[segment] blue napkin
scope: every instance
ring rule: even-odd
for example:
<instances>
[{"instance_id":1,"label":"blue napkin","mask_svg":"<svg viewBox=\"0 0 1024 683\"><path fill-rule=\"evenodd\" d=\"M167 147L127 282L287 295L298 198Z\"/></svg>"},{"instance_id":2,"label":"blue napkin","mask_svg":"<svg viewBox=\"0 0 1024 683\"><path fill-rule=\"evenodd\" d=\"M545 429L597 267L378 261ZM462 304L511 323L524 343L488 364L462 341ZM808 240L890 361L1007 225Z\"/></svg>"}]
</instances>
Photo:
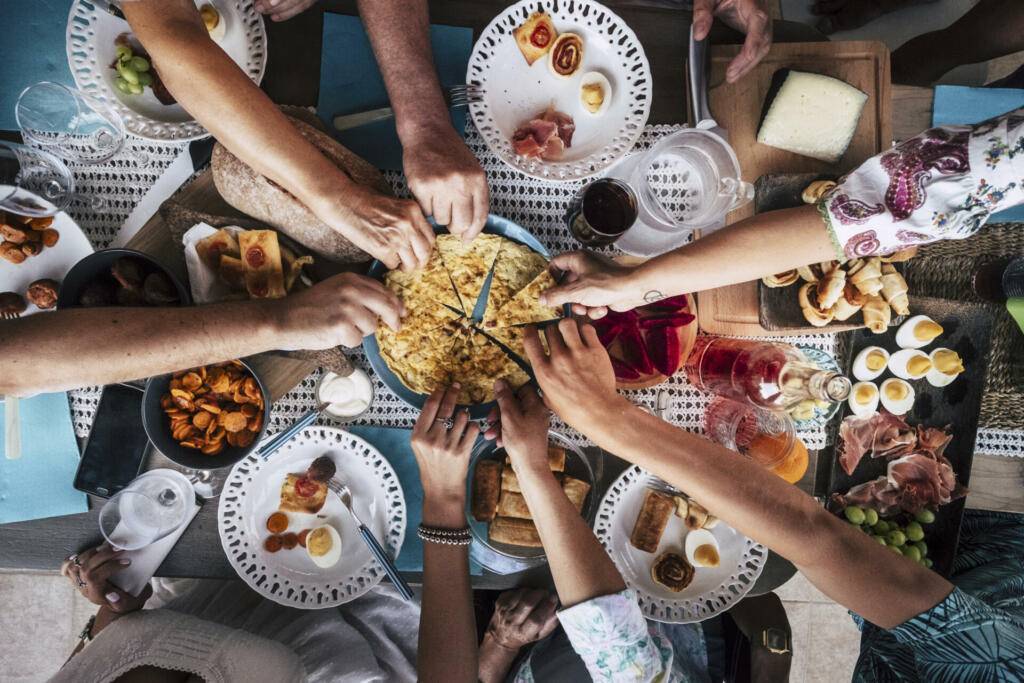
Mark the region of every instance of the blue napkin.
<instances>
[{"instance_id":1,"label":"blue napkin","mask_svg":"<svg viewBox=\"0 0 1024 683\"><path fill-rule=\"evenodd\" d=\"M79 451L72 424L68 399L66 393L50 393L19 401L19 420L22 444L22 456L17 459L7 459L5 454L4 405L0 403L0 524L87 512L87 495L74 489L72 485L79 461Z\"/></svg>"},{"instance_id":2,"label":"blue napkin","mask_svg":"<svg viewBox=\"0 0 1024 683\"><path fill-rule=\"evenodd\" d=\"M411 430L369 426L350 426L347 430L370 443L385 456L397 473L405 497L407 512L407 521L405 539L401 550L396 560L396 566L401 571L421 572L423 568L423 541L417 536L417 530L422 520L423 489L421 483L418 465L410 445ZM481 575L482 567L471 559L469 572L474 575Z\"/></svg>"},{"instance_id":3,"label":"blue napkin","mask_svg":"<svg viewBox=\"0 0 1024 683\"><path fill-rule=\"evenodd\" d=\"M325 13L324 18L318 114L323 122L340 143L378 168L402 171L401 148L393 118L344 131L334 131L333 118L338 115L356 113L390 105L389 101L372 48L359 17ZM472 48L472 29L432 24L429 31L434 61L442 87L465 83L467 65ZM456 131L462 136L465 128L466 108L451 109L451 120Z\"/></svg>"},{"instance_id":4,"label":"blue napkin","mask_svg":"<svg viewBox=\"0 0 1024 683\"><path fill-rule=\"evenodd\" d=\"M1024 90L1011 88L983 88L939 85L935 88L932 126L954 124L974 124L1024 106ZM1024 222L1024 206L1018 206L992 215L989 220L996 222Z\"/></svg>"},{"instance_id":5,"label":"blue napkin","mask_svg":"<svg viewBox=\"0 0 1024 683\"><path fill-rule=\"evenodd\" d=\"M19 95L26 87L40 81L49 80L74 87L74 83L67 61L65 47L65 32L67 20L73 0L29 0L3 3L3 30L0 70L0 130L17 130L15 115L15 104Z\"/></svg>"}]
</instances>

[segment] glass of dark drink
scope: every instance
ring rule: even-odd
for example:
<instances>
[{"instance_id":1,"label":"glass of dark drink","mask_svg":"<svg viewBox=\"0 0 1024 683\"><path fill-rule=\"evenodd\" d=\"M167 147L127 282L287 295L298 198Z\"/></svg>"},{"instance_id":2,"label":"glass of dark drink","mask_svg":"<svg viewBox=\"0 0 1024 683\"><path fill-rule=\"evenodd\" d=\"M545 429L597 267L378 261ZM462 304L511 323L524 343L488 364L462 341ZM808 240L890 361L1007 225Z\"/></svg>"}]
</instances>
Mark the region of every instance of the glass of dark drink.
<instances>
[{"instance_id":1,"label":"glass of dark drink","mask_svg":"<svg viewBox=\"0 0 1024 683\"><path fill-rule=\"evenodd\" d=\"M566 218L571 232L580 243L588 247L598 247L612 244L632 226L637 218L637 202L635 193L625 182L610 178L601 178L583 187L575 196L569 207Z\"/></svg>"}]
</instances>

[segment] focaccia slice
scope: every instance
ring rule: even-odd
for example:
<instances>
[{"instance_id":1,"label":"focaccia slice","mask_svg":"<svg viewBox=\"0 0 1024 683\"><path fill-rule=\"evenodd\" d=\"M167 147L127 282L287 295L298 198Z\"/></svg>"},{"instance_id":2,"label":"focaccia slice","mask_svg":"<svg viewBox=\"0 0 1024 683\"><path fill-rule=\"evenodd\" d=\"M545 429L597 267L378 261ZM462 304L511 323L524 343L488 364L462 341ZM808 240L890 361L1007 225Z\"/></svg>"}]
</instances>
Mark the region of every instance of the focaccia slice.
<instances>
[{"instance_id":1,"label":"focaccia slice","mask_svg":"<svg viewBox=\"0 0 1024 683\"><path fill-rule=\"evenodd\" d=\"M533 12L526 21L514 31L513 35L519 48L528 64L532 66L535 61L545 56L549 51L557 36L550 17L546 12Z\"/></svg>"},{"instance_id":2,"label":"focaccia slice","mask_svg":"<svg viewBox=\"0 0 1024 683\"><path fill-rule=\"evenodd\" d=\"M442 257L445 266L458 293L463 309L467 315L472 315L475 306L501 245L501 237L490 234L481 234L468 244L460 236L449 234L442 234L437 237L436 246Z\"/></svg>"},{"instance_id":3,"label":"focaccia slice","mask_svg":"<svg viewBox=\"0 0 1024 683\"><path fill-rule=\"evenodd\" d=\"M269 230L250 230L239 233L238 238L242 261L246 276L246 288L252 298L279 298L286 295L281 255L276 232Z\"/></svg>"},{"instance_id":4,"label":"focaccia slice","mask_svg":"<svg viewBox=\"0 0 1024 683\"><path fill-rule=\"evenodd\" d=\"M246 288L246 273L245 268L240 259L226 253L219 255L219 265L217 271L218 276L232 291L245 292Z\"/></svg>"},{"instance_id":5,"label":"focaccia slice","mask_svg":"<svg viewBox=\"0 0 1024 683\"><path fill-rule=\"evenodd\" d=\"M494 322L496 326L508 326L542 322L563 317L563 311L561 307L542 306L539 301L539 296L542 292L555 286L555 281L548 270L544 269L528 284L516 293L514 297L498 311Z\"/></svg>"},{"instance_id":6,"label":"focaccia slice","mask_svg":"<svg viewBox=\"0 0 1024 683\"><path fill-rule=\"evenodd\" d=\"M282 485L280 497L279 510L298 513L314 514L320 511L325 503L328 489L325 483L312 480L304 476L295 474L287 474L285 481Z\"/></svg>"},{"instance_id":7,"label":"focaccia slice","mask_svg":"<svg viewBox=\"0 0 1024 683\"><path fill-rule=\"evenodd\" d=\"M228 230L222 228L215 233L199 241L195 246L197 254L202 262L210 268L217 271L219 267L221 255L227 255L237 259L240 255L239 245L234 235Z\"/></svg>"},{"instance_id":8,"label":"focaccia slice","mask_svg":"<svg viewBox=\"0 0 1024 683\"><path fill-rule=\"evenodd\" d=\"M542 271L548 268L547 261L542 256L526 246L503 238L499 253L494 265L486 309L483 320L484 327L496 327L497 314L499 309L511 300L513 296L527 285Z\"/></svg>"}]
</instances>

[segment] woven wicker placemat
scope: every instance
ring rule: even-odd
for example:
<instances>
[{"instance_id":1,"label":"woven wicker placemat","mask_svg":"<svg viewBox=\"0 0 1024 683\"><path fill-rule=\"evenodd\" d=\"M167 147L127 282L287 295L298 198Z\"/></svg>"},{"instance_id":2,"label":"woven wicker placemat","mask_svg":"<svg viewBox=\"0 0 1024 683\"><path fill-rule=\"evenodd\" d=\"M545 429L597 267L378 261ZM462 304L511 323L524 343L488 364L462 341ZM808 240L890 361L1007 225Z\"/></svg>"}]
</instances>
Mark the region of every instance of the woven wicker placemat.
<instances>
[{"instance_id":1,"label":"woven wicker placemat","mask_svg":"<svg viewBox=\"0 0 1024 683\"><path fill-rule=\"evenodd\" d=\"M994 319L992 346L979 421L981 426L994 429L1016 430L1024 426L1024 335L1003 306L982 301L974 294L970 278L978 268L987 262L1024 254L1024 226L1015 222L984 225L980 232L966 239L941 241L922 247L916 257L906 263L905 277L910 291L915 294L981 303L993 313Z\"/></svg>"}]
</instances>

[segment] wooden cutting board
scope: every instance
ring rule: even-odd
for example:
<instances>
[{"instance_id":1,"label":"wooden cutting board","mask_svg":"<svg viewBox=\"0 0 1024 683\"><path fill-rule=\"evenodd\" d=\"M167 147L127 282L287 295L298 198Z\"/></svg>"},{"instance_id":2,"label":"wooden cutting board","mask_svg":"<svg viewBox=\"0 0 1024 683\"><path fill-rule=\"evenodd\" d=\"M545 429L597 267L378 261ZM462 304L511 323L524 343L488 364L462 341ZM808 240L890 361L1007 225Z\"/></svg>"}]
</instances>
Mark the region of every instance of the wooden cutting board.
<instances>
[{"instance_id":1,"label":"wooden cutting board","mask_svg":"<svg viewBox=\"0 0 1024 683\"><path fill-rule=\"evenodd\" d=\"M727 84L724 77L727 66L742 46L715 46L711 48L710 109L718 124L728 131L730 143L737 155L744 180L750 182L767 173L827 173L840 175L892 145L890 65L888 48L879 41L830 42L776 44L752 72L736 83ZM848 150L837 164L832 164L757 143L756 136L761 112L774 71L787 67L836 77L867 93L869 97ZM792 335L795 331L768 331L758 323L758 283L754 281L699 293L700 327L708 333L743 336ZM753 202L727 215L727 224L753 215ZM808 327L807 332L821 332L818 328Z\"/></svg>"}]
</instances>

